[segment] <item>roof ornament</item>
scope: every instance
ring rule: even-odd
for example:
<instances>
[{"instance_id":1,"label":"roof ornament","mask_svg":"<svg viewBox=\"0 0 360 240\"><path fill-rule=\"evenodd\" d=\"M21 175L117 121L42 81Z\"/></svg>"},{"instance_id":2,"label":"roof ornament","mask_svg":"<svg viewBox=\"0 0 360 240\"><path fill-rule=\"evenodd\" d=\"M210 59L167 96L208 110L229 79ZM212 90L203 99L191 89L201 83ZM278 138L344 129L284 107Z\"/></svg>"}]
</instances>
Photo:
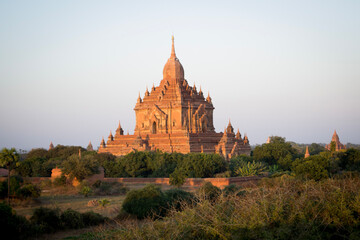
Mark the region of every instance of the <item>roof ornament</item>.
<instances>
[{"instance_id":1,"label":"roof ornament","mask_svg":"<svg viewBox=\"0 0 360 240\"><path fill-rule=\"evenodd\" d=\"M174 35L172 35L172 43L171 58L173 59L177 58L176 57L174 45Z\"/></svg>"}]
</instances>

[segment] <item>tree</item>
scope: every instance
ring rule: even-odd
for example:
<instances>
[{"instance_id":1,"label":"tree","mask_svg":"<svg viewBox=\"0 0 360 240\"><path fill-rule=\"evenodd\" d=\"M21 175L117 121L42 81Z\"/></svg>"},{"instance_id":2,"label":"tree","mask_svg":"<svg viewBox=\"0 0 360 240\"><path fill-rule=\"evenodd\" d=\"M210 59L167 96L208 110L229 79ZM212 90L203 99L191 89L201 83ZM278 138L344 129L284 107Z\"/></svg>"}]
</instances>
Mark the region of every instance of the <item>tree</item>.
<instances>
[{"instance_id":1,"label":"tree","mask_svg":"<svg viewBox=\"0 0 360 240\"><path fill-rule=\"evenodd\" d=\"M68 174L71 178L75 178L80 181L81 181L87 177L99 172L99 164L93 155L87 155L81 158L76 154L73 155L67 158L62 164L62 171L64 174Z\"/></svg>"},{"instance_id":2,"label":"tree","mask_svg":"<svg viewBox=\"0 0 360 240\"><path fill-rule=\"evenodd\" d=\"M169 179L169 184L175 186L179 188L180 187L185 183L186 179L186 175L182 169L177 168L174 172L170 174Z\"/></svg>"},{"instance_id":3,"label":"tree","mask_svg":"<svg viewBox=\"0 0 360 240\"><path fill-rule=\"evenodd\" d=\"M15 148L7 149L8 148L3 148L0 154L0 166L1 166L5 167L8 171L8 203L10 206L10 180L11 170L12 170L17 166L19 159L19 155L16 151Z\"/></svg>"},{"instance_id":4,"label":"tree","mask_svg":"<svg viewBox=\"0 0 360 240\"><path fill-rule=\"evenodd\" d=\"M293 162L293 170L298 177L305 179L312 179L316 181L329 177L329 173L330 163L329 159L324 155L314 155L307 158L299 159L298 159Z\"/></svg>"},{"instance_id":5,"label":"tree","mask_svg":"<svg viewBox=\"0 0 360 240\"><path fill-rule=\"evenodd\" d=\"M289 170L291 166L293 160L298 154L297 150L290 145L292 144L285 142L285 138L273 136L268 144L264 144L260 146L258 146L254 149L253 154L254 160L258 161L262 161L270 165L278 164L283 170Z\"/></svg>"},{"instance_id":6,"label":"tree","mask_svg":"<svg viewBox=\"0 0 360 240\"><path fill-rule=\"evenodd\" d=\"M315 155L325 151L325 147L320 145L316 143L312 143L309 147L309 151L310 155Z\"/></svg>"}]
</instances>

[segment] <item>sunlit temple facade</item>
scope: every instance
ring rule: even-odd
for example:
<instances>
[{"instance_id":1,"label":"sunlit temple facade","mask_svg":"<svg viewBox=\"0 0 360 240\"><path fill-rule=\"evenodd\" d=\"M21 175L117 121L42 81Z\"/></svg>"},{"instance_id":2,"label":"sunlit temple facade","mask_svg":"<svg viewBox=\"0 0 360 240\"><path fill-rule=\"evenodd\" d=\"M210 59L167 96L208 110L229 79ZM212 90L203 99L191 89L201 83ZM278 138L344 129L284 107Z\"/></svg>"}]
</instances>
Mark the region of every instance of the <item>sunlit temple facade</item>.
<instances>
[{"instance_id":1,"label":"sunlit temple facade","mask_svg":"<svg viewBox=\"0 0 360 240\"><path fill-rule=\"evenodd\" d=\"M115 155L125 155L134 150L145 151L160 150L164 152L170 152L188 153L192 152L201 153L217 153L223 155L227 160L233 156L243 154L250 155L250 148L249 141L246 135L243 138L238 130L236 134L230 122L223 132L216 133L213 123L213 115L214 107L209 93L206 98L201 89L197 90L196 86L190 86L184 76L184 69L175 53L174 42L174 38L172 38L172 45L171 54L164 67L163 72L163 78L158 86L153 86L149 91L147 88L143 98L139 95L135 107L136 123L133 135L125 134L119 122L118 128L116 130L114 136L111 132L106 142L102 139L98 153L111 153Z\"/></svg>"}]
</instances>

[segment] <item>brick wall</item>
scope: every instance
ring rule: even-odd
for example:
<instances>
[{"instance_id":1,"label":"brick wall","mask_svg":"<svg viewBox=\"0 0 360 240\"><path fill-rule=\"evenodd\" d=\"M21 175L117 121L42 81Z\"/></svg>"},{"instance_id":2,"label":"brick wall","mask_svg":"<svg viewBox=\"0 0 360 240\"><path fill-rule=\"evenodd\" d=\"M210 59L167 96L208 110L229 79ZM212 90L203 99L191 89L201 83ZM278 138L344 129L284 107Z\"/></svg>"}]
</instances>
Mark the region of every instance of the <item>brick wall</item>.
<instances>
[{"instance_id":1,"label":"brick wall","mask_svg":"<svg viewBox=\"0 0 360 240\"><path fill-rule=\"evenodd\" d=\"M222 188L231 184L234 184L246 187L255 186L262 177L256 176L251 177L245 177L223 178L187 178L184 184L185 187L197 187L201 186L205 182L211 182L215 186ZM124 183L125 185L138 184L150 184L165 185L169 185L169 178L104 178L100 176L104 173L100 173L94 177L86 180L92 182L98 180L106 182L115 182ZM32 177L24 179L34 183L38 183L44 180L51 180L51 177ZM7 181L7 177L0 177L0 181Z\"/></svg>"}]
</instances>

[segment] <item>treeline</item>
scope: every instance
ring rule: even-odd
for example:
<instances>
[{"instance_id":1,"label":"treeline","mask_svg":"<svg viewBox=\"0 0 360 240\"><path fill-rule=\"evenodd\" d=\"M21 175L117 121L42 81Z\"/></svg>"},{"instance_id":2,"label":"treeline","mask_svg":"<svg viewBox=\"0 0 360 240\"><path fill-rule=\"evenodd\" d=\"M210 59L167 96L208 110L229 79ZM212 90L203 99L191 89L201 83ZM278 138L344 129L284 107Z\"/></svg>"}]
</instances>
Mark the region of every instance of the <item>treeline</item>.
<instances>
[{"instance_id":1,"label":"treeline","mask_svg":"<svg viewBox=\"0 0 360 240\"><path fill-rule=\"evenodd\" d=\"M181 185L185 178L227 177L260 175L264 174L275 176L286 174L295 175L301 178L318 180L329 177L345 171L360 171L360 150L352 149L337 152L325 150L323 146L314 143L309 146L310 157L305 158L302 150L297 149L293 143L286 142L285 138L274 136L269 143L255 147L250 156L243 155L234 157L228 161L218 154L191 153L187 154L173 153L165 153L158 151L141 152L135 151L123 156L117 157L110 154L98 153L94 151L88 151L80 147L71 147L59 145L48 151L44 149L33 149L25 156L16 169L17 173L24 177L51 177L51 170L56 167L61 168L63 173L81 180L93 174L98 172L100 166L104 168L105 177L169 177L173 185ZM78 155L81 150L81 157Z\"/></svg>"}]
</instances>

